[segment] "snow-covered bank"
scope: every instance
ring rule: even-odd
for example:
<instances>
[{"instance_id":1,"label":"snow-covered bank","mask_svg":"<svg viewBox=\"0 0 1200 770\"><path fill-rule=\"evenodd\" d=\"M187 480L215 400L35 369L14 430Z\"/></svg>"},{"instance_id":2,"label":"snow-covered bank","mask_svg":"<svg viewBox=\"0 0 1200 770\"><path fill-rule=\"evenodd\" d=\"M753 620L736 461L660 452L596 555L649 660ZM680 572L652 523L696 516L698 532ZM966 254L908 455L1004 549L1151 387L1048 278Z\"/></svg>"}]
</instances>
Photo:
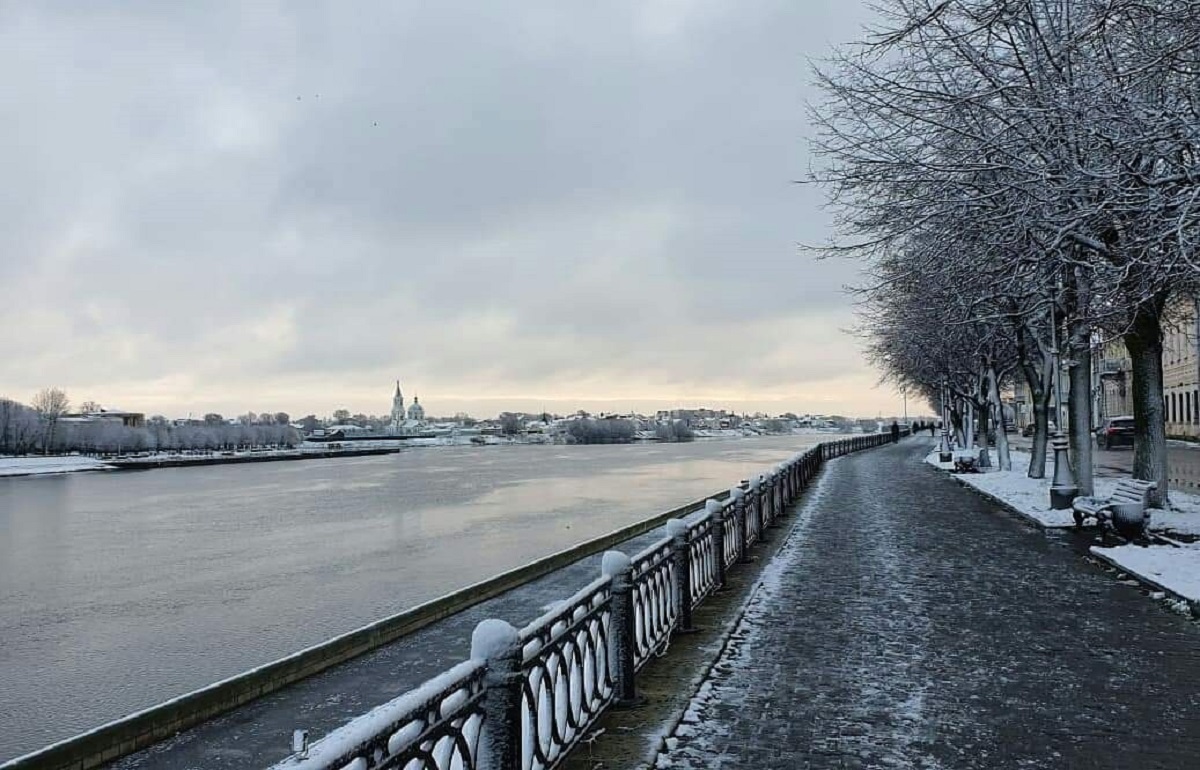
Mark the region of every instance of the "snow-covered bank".
<instances>
[{"instance_id":1,"label":"snow-covered bank","mask_svg":"<svg viewBox=\"0 0 1200 770\"><path fill-rule=\"evenodd\" d=\"M47 457L0 457L0 477L57 474L70 472L104 470L111 470L111 466L93 458L80 456L51 456Z\"/></svg>"},{"instance_id":2,"label":"snow-covered bank","mask_svg":"<svg viewBox=\"0 0 1200 770\"><path fill-rule=\"evenodd\" d=\"M1093 546L1092 553L1111 565L1139 578L1144 582L1171 592L1192 602L1200 602L1200 542L1168 544L1156 542L1148 545ZM1074 521L1071 510L1056 511L1049 508L1049 489L1053 462L1048 462L1046 478L1032 479L1025 476L1031 457L1026 452L1012 451L1012 471L989 470L983 473L955 475L957 480L982 492L1045 527L1073 527ZM1173 536L1200 536L1200 496L1172 490L1170 494L1172 510L1151 509L1150 530L1169 539ZM1095 497L1109 497L1119 478L1097 476L1095 480ZM938 462L937 450L926 456L926 462L945 471L952 467Z\"/></svg>"}]
</instances>

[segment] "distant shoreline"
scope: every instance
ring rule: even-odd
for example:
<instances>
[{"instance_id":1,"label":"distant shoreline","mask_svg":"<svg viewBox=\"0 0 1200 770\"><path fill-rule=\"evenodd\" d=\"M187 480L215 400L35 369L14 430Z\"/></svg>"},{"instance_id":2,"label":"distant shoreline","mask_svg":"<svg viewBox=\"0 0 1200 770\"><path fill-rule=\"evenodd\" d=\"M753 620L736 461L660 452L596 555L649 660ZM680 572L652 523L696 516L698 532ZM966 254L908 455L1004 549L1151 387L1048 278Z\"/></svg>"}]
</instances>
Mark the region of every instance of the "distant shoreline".
<instances>
[{"instance_id":1,"label":"distant shoreline","mask_svg":"<svg viewBox=\"0 0 1200 770\"><path fill-rule=\"evenodd\" d=\"M192 457L185 456L167 457L136 458L123 460L113 460L106 463L114 470L144 470L202 465L218 465L335 458L393 454L401 451L401 447L323 450L319 451L301 450L284 450L272 453L257 453Z\"/></svg>"},{"instance_id":2,"label":"distant shoreline","mask_svg":"<svg viewBox=\"0 0 1200 770\"><path fill-rule=\"evenodd\" d=\"M202 466L387 455L401 452L405 448L449 446L546 445L551 442L492 439L483 444L464 441L446 441L445 437L393 439L374 437L367 439L363 437L352 443L371 441L375 446L347 447L344 443L336 449L317 448L314 442L306 442L305 448L197 455L166 454L105 460L79 455L0 457L0 479L104 471L125 471ZM752 439L760 435L719 431L698 431L695 440ZM634 440L630 445L661 443L653 440ZM804 435L828 431L802 431L790 435ZM768 434L783 436L788 434Z\"/></svg>"},{"instance_id":3,"label":"distant shoreline","mask_svg":"<svg viewBox=\"0 0 1200 770\"><path fill-rule=\"evenodd\" d=\"M0 457L0 478L20 478L89 472L145 470L182 467L322 459L382 455L399 453L402 446L317 450L307 449L275 450L253 453L197 455L165 455L106 460L76 455L60 456Z\"/></svg>"}]
</instances>

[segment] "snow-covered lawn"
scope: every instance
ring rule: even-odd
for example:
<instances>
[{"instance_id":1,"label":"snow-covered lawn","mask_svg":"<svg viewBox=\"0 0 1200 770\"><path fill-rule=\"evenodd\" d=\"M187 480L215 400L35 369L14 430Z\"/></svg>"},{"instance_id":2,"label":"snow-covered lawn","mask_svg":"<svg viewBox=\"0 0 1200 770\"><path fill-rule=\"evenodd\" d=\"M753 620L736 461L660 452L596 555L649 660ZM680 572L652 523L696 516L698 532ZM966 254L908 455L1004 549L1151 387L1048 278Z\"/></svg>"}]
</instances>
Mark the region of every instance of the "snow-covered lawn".
<instances>
[{"instance_id":1,"label":"snow-covered lawn","mask_svg":"<svg viewBox=\"0 0 1200 770\"><path fill-rule=\"evenodd\" d=\"M1106 548L1092 547L1092 552L1129 573L1192 601L1200 602L1200 544L1181 543L1179 547L1157 543L1152 545L1126 545ZM993 470L985 473L956 475L957 479L999 500L1046 527L1069 527L1075 525L1071 511L1054 511L1049 508L1049 491L1052 463L1048 463L1046 479L1030 479L1025 475L1031 458L1028 453L1015 450L1011 452L1013 472ZM1171 511L1152 509L1150 530L1168 537L1175 535L1200 535L1200 496L1171 490ZM1110 477L1095 477L1095 497L1109 497L1119 479ZM938 454L935 450L926 457L926 463L950 471L952 464L938 463Z\"/></svg>"},{"instance_id":2,"label":"snow-covered lawn","mask_svg":"<svg viewBox=\"0 0 1200 770\"><path fill-rule=\"evenodd\" d=\"M112 469L111 466L93 458L78 456L52 456L48 457L0 457L0 476L19 476L53 474L69 472Z\"/></svg>"},{"instance_id":3,"label":"snow-covered lawn","mask_svg":"<svg viewBox=\"0 0 1200 770\"><path fill-rule=\"evenodd\" d=\"M1189 544L1184 544L1180 547L1161 545L1140 546L1135 544L1104 548L1096 546L1091 548L1092 553L1103 558L1129 573L1170 591L1192 602L1200 602L1200 548Z\"/></svg>"}]
</instances>

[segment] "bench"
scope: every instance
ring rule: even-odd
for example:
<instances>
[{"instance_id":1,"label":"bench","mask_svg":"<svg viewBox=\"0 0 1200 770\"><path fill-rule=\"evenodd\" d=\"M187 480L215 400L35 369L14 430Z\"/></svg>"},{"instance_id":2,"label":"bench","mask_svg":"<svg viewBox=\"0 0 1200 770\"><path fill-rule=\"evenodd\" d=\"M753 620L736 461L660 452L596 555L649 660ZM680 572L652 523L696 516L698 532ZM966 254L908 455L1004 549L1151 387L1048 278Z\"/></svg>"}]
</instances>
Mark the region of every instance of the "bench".
<instances>
[{"instance_id":1,"label":"bench","mask_svg":"<svg viewBox=\"0 0 1200 770\"><path fill-rule=\"evenodd\" d=\"M954 458L954 473L974 473L978 472L977 461L975 457L968 456Z\"/></svg>"},{"instance_id":2,"label":"bench","mask_svg":"<svg viewBox=\"0 0 1200 770\"><path fill-rule=\"evenodd\" d=\"M952 455L954 464L953 473L974 473L978 472L978 459L974 451L960 448L953 451Z\"/></svg>"},{"instance_id":3,"label":"bench","mask_svg":"<svg viewBox=\"0 0 1200 770\"><path fill-rule=\"evenodd\" d=\"M1143 535L1149 523L1148 502L1149 493L1158 486L1155 482L1132 479L1123 479L1118 482L1114 491L1108 499L1092 497L1076 497L1073 501L1072 506L1076 527L1082 527L1085 518L1093 518L1100 527L1110 526L1120 535L1128 540Z\"/></svg>"}]
</instances>

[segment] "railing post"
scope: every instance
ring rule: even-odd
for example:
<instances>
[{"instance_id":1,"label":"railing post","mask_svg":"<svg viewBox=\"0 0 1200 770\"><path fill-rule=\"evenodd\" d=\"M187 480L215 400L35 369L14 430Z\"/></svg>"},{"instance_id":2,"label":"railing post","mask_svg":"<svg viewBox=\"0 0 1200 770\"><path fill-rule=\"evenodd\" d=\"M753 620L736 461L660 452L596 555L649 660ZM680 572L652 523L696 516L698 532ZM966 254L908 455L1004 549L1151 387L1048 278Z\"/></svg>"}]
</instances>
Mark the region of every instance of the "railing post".
<instances>
[{"instance_id":1,"label":"railing post","mask_svg":"<svg viewBox=\"0 0 1200 770\"><path fill-rule=\"evenodd\" d=\"M747 524L746 499L744 490L740 487L732 487L729 494L734 503L733 514L735 518L737 557L737 563L750 563L748 544L749 533Z\"/></svg>"},{"instance_id":2,"label":"railing post","mask_svg":"<svg viewBox=\"0 0 1200 770\"><path fill-rule=\"evenodd\" d=\"M602 573L612 579L612 610L608 644L608 658L611 667L617 705L626 707L638 704L635 682L635 613L633 591L632 563L626 555L619 551L606 551L602 559Z\"/></svg>"},{"instance_id":3,"label":"railing post","mask_svg":"<svg viewBox=\"0 0 1200 770\"><path fill-rule=\"evenodd\" d=\"M759 495L760 515L763 529L770 525L774 517L773 504L773 500L771 492L771 480L769 475L765 474L758 474L757 478L759 482ZM760 528L760 537L762 531Z\"/></svg>"},{"instance_id":4,"label":"railing post","mask_svg":"<svg viewBox=\"0 0 1200 770\"><path fill-rule=\"evenodd\" d=\"M714 534L714 546L716 565L716 582L715 591L724 588L726 580L724 514L725 505L720 501L710 498L706 503L706 510L712 522Z\"/></svg>"},{"instance_id":5,"label":"railing post","mask_svg":"<svg viewBox=\"0 0 1200 770\"><path fill-rule=\"evenodd\" d=\"M692 620L691 582L691 552L687 524L679 519L669 519L666 524L666 530L671 540L671 551L675 569L675 591L679 609L680 623L676 631L683 632L695 631Z\"/></svg>"},{"instance_id":6,"label":"railing post","mask_svg":"<svg viewBox=\"0 0 1200 770\"><path fill-rule=\"evenodd\" d=\"M761 480L759 476L755 475L749 481L748 502L748 518L752 518L758 539L761 540L763 531Z\"/></svg>"},{"instance_id":7,"label":"railing post","mask_svg":"<svg viewBox=\"0 0 1200 770\"><path fill-rule=\"evenodd\" d=\"M767 502L766 508L768 521L768 526L774 527L778 526L778 519L780 515L780 508L777 497L778 487L778 478L776 474L771 473L764 476L763 481L765 488L765 495Z\"/></svg>"},{"instance_id":8,"label":"railing post","mask_svg":"<svg viewBox=\"0 0 1200 770\"><path fill-rule=\"evenodd\" d=\"M521 722L522 676L522 647L517 629L505 621L497 619L485 619L476 626L472 635L471 658L486 660L485 691L477 767L481 770L518 770L522 761L522 726Z\"/></svg>"}]
</instances>

